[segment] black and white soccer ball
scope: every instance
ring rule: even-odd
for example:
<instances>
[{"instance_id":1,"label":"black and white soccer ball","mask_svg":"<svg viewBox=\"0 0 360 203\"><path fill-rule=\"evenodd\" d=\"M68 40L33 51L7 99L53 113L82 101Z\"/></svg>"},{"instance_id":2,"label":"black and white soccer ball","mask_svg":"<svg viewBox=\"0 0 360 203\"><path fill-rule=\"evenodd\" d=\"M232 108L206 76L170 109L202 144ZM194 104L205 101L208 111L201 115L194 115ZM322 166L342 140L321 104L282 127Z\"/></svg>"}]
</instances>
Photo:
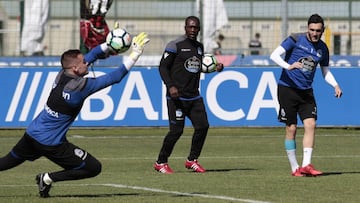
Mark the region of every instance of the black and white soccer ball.
<instances>
[{"instance_id":1,"label":"black and white soccer ball","mask_svg":"<svg viewBox=\"0 0 360 203\"><path fill-rule=\"evenodd\" d=\"M130 48L132 41L132 37L125 29L121 28L117 28L108 33L108 34L106 38L106 42L109 47L115 52L119 54L125 52Z\"/></svg>"},{"instance_id":2,"label":"black and white soccer ball","mask_svg":"<svg viewBox=\"0 0 360 203\"><path fill-rule=\"evenodd\" d=\"M205 73L210 73L216 71L217 63L218 63L216 57L212 54L204 54L203 58L202 59L202 72Z\"/></svg>"}]
</instances>

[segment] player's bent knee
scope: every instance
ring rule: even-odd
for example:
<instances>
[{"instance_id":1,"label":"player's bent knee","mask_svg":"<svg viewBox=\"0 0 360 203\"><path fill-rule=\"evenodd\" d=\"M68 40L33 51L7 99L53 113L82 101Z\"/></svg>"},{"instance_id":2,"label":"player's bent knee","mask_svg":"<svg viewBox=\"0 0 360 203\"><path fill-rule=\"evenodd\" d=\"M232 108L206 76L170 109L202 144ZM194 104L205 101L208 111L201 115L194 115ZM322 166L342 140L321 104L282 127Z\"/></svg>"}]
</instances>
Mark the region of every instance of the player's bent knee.
<instances>
[{"instance_id":1,"label":"player's bent knee","mask_svg":"<svg viewBox=\"0 0 360 203\"><path fill-rule=\"evenodd\" d=\"M102 164L99 162L95 163L97 164L93 164L92 168L91 166L92 170L91 168L92 175L93 177L96 176L101 173L102 168Z\"/></svg>"},{"instance_id":2,"label":"player's bent knee","mask_svg":"<svg viewBox=\"0 0 360 203\"><path fill-rule=\"evenodd\" d=\"M91 158L86 160L86 165L84 169L86 169L88 172L88 176L91 177L97 176L97 175L101 173L102 168L102 164L98 160L94 158Z\"/></svg>"}]
</instances>

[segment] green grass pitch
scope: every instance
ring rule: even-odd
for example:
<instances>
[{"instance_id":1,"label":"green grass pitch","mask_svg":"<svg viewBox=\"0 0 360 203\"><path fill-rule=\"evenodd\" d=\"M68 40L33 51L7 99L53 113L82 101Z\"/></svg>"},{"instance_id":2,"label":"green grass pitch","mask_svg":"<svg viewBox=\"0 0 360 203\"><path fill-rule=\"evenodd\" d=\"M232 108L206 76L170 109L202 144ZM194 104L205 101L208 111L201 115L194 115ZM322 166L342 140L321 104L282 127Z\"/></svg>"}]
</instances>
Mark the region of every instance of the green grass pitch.
<instances>
[{"instance_id":1,"label":"green grass pitch","mask_svg":"<svg viewBox=\"0 0 360 203\"><path fill-rule=\"evenodd\" d=\"M175 147L169 162L175 173L170 175L160 174L153 169L153 164L156 159L163 139L167 131L167 128L105 128L103 129L71 129L68 134L68 139L75 144L83 148L100 160L103 165L102 173L97 177L83 180L54 183L50 193L51 197L47 199L40 199L34 178L37 173L60 170L60 168L45 158L41 158L33 162L27 162L13 169L0 172L0 202L16 203L37 202L71 202L82 203L97 202L108 203L129 202L133 203L152 202L169 202L173 203L186 202L211 203L242 202L254 203L277 202L289 203L304 202L360 202L360 138L358 129L319 128L317 132L315 149L313 155L312 162L316 168L323 171L324 175L320 177L292 177L289 164L284 149L284 128L210 128L208 136L199 161L208 171L203 174L197 174L185 169L184 162L188 154L191 140L192 128L187 128ZM14 130L0 129L0 156L5 155L23 134L23 130ZM298 129L297 150L298 160L301 165L302 158L302 129Z\"/></svg>"}]
</instances>

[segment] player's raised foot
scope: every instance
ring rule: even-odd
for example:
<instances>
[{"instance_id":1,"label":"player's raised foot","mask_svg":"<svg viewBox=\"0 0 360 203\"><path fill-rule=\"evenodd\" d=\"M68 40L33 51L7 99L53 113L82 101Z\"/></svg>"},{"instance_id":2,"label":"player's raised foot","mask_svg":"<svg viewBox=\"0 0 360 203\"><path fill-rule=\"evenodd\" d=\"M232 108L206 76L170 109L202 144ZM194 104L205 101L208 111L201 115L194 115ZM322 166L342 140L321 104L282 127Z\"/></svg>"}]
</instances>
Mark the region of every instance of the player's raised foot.
<instances>
[{"instance_id":1,"label":"player's raised foot","mask_svg":"<svg viewBox=\"0 0 360 203\"><path fill-rule=\"evenodd\" d=\"M297 177L304 177L304 173L303 175L300 171L300 168L296 169L293 173L292 171L292 176Z\"/></svg>"},{"instance_id":2,"label":"player's raised foot","mask_svg":"<svg viewBox=\"0 0 360 203\"><path fill-rule=\"evenodd\" d=\"M300 168L300 172L305 175L309 175L314 176L322 175L323 173L320 171L315 169L312 164L308 164L307 166L303 167Z\"/></svg>"},{"instance_id":3,"label":"player's raised foot","mask_svg":"<svg viewBox=\"0 0 360 203\"><path fill-rule=\"evenodd\" d=\"M40 173L42 174L38 174L35 179L38 186L39 192L40 197L45 198L50 197L49 192L51 188L51 183L50 185L46 184L43 180L43 178L45 174L46 173Z\"/></svg>"},{"instance_id":4,"label":"player's raised foot","mask_svg":"<svg viewBox=\"0 0 360 203\"><path fill-rule=\"evenodd\" d=\"M206 171L198 162L197 160L193 160L193 161L186 160L185 165L185 166L187 169L191 169L195 172L201 173L205 173Z\"/></svg>"},{"instance_id":5,"label":"player's raised foot","mask_svg":"<svg viewBox=\"0 0 360 203\"><path fill-rule=\"evenodd\" d=\"M156 162L154 164L154 169L159 172L162 173L166 174L170 174L174 173L172 169L171 169L167 163L162 163L160 164Z\"/></svg>"}]
</instances>

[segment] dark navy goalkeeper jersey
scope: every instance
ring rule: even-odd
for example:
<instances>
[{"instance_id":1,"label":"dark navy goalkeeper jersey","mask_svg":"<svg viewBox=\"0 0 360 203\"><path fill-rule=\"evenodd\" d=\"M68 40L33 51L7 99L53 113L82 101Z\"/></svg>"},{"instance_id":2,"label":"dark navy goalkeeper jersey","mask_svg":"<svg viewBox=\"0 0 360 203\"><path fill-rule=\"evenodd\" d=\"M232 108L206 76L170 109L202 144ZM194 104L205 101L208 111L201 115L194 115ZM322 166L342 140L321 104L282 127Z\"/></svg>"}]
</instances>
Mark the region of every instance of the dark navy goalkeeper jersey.
<instances>
[{"instance_id":1,"label":"dark navy goalkeeper jersey","mask_svg":"<svg viewBox=\"0 0 360 203\"><path fill-rule=\"evenodd\" d=\"M281 45L286 51L285 60L288 64L292 64L295 62L303 62L303 68L299 69L293 69L291 70L283 69L279 80L279 84L281 85L304 90L312 88L312 84L315 74L317 65L324 66L329 66L329 52L327 47L325 43L321 40L315 43L309 41L305 33L297 33L291 35L284 40Z\"/></svg>"},{"instance_id":2,"label":"dark navy goalkeeper jersey","mask_svg":"<svg viewBox=\"0 0 360 203\"><path fill-rule=\"evenodd\" d=\"M80 111L84 101L87 97L96 92L113 84L121 81L128 71L123 64L111 72L96 78L86 78L73 76L66 74L62 69L58 74L56 78L46 104L44 108L34 120L30 124L26 130L27 134L37 141L42 144L51 146L61 144L66 138L66 133ZM84 57L85 61L91 63L102 57L104 54L99 46L93 49L87 54Z\"/></svg>"},{"instance_id":3,"label":"dark navy goalkeeper jersey","mask_svg":"<svg viewBox=\"0 0 360 203\"><path fill-rule=\"evenodd\" d=\"M191 40L184 35L175 40L168 43L162 56L159 67L160 75L168 90L169 88L173 86L177 87L180 95L180 99L195 99L200 97L199 90L199 85L201 69L203 52L203 45L199 42L195 40ZM167 90L167 95L169 98L169 93Z\"/></svg>"}]
</instances>

